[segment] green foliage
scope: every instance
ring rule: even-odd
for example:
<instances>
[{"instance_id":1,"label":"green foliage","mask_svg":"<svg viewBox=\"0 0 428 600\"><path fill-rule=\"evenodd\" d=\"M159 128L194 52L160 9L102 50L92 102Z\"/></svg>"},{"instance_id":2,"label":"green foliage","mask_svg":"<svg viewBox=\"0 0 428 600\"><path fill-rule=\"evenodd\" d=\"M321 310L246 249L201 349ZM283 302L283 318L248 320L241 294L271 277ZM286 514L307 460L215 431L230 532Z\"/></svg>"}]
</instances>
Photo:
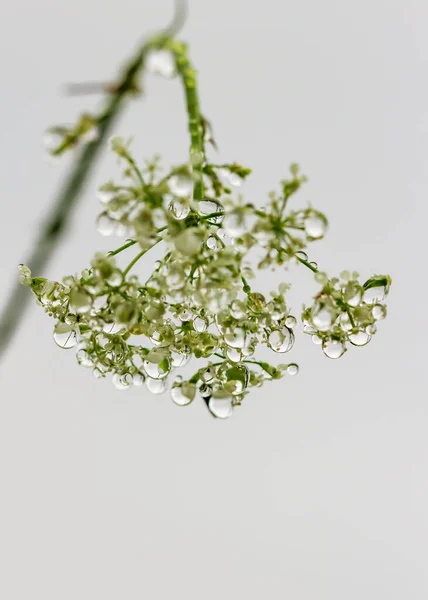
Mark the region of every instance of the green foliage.
<instances>
[{"instance_id":1,"label":"green foliage","mask_svg":"<svg viewBox=\"0 0 428 600\"><path fill-rule=\"evenodd\" d=\"M33 277L28 267L21 265L20 283L30 287L47 313L55 319L54 340L64 349L75 348L78 363L93 370L95 378L111 376L116 388L124 389L145 384L154 394L165 392L172 371L185 366L192 358L208 360L187 381L176 375L171 388L171 397L178 406L188 405L199 395L216 418L227 418L253 387L259 387L267 381L297 374L298 366L294 363L273 365L256 359L257 349L264 345L276 354L286 354L293 348L297 320L290 312L286 299L289 285L283 282L268 296L253 290L250 282L255 276L248 253L255 248L260 254L258 269L301 264L308 268L322 286L311 307L305 308L302 315L303 329L320 345L328 358L338 358L344 354L348 343L357 346L366 345L376 331L378 321L386 316L385 300L392 280L387 276L375 275L363 284L358 283L358 274L342 273L340 278L330 278L308 259L306 251L310 244L323 238L328 228L327 216L313 208L289 209L289 201L306 181L296 164L291 165L289 176L281 182L279 191L270 193L263 209L247 202L236 191L252 171L238 163L214 164L207 158L205 144L215 144L210 124L200 113L195 71L189 61L186 45L164 37L152 39L142 62L146 70L181 79L184 89L189 122L190 149L187 161L162 174L158 156L140 166L131 153L130 144L117 136L109 144L123 166L120 183L110 181L100 188L98 196L103 208L97 220L97 228L102 235L128 236L122 246L106 255L96 253L90 267L79 275L64 277L61 283ZM50 150L57 155L79 144L92 142L100 125L96 117L84 114L73 128L52 128L57 143ZM158 243L164 247L164 257L155 264L151 275L145 283L132 271L140 259ZM125 269L119 269L114 256L136 246L139 250Z\"/></svg>"}]
</instances>

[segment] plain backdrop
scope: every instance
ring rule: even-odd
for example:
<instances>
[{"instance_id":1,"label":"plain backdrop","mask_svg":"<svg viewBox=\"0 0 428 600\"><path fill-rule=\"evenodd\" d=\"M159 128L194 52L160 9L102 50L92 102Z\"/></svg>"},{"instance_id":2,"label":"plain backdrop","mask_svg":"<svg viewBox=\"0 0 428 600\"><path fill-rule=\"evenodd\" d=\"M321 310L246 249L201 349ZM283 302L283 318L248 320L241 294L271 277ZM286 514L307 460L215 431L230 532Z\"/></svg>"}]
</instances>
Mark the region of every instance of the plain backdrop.
<instances>
[{"instance_id":1,"label":"plain backdrop","mask_svg":"<svg viewBox=\"0 0 428 600\"><path fill-rule=\"evenodd\" d=\"M304 207L309 201L331 217L327 240L314 244L309 254L331 275L356 268L363 278L388 271L393 279L388 318L368 347L350 350L340 361L327 360L307 336L299 335L289 359L300 363L300 376L269 384L253 393L227 423L212 419L201 401L180 409L166 396L153 396L143 388L120 392L77 365L72 351L61 351L52 341L52 321L33 303L0 367L0 597L4 600L102 600L255 598L305 600L426 599L428 594L427 299L426 235L428 231L428 5L425 0L263 0L193 0L182 37L189 41L199 76L203 112L214 124L221 160L237 160L255 170L243 191L249 201L262 204L293 161L299 161L310 182L293 202ZM0 9L0 188L1 222L0 249L1 303L17 275L16 265L27 256L48 207L71 162L69 157L54 166L43 158L42 133L49 124L72 122L81 110L97 106L97 98L65 98L60 85L71 81L110 80L144 35L167 24L173 3L156 0L3 0ZM135 137L133 147L139 159L161 152L167 165L183 161L188 145L182 91L177 83L149 77L145 97L132 103L116 126L116 133ZM86 267L94 251L119 246L121 241L102 238L95 232L97 186L118 174L115 161L104 152L64 238L45 274L55 279ZM279 280L293 281L291 300L295 315L315 291L310 273L297 268L278 274ZM273 277L262 274L256 285L267 294Z\"/></svg>"}]
</instances>

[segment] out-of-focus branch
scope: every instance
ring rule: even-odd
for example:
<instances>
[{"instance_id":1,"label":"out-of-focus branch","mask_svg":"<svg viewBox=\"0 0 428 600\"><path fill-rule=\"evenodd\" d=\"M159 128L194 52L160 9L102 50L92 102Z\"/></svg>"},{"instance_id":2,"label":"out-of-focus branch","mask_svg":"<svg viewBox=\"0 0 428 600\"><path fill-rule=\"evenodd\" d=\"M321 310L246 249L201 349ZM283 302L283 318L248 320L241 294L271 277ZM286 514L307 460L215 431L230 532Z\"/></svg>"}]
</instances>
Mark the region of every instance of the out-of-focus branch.
<instances>
[{"instance_id":1,"label":"out-of-focus branch","mask_svg":"<svg viewBox=\"0 0 428 600\"><path fill-rule=\"evenodd\" d=\"M185 22L187 11L187 3L183 0L175 2L175 13L171 23L166 29L148 40L142 47L124 71L116 85L112 87L106 108L97 119L97 139L85 145L76 158L75 164L58 195L41 230L33 250L25 263L36 273L41 273L52 255L66 228L67 223L85 185L91 170L107 136L124 103L126 96L138 89L136 79L142 69L146 55L153 45L159 46L163 39L167 40L177 34ZM26 288L17 283L13 288L0 318L0 357L6 350L23 316L30 297Z\"/></svg>"}]
</instances>

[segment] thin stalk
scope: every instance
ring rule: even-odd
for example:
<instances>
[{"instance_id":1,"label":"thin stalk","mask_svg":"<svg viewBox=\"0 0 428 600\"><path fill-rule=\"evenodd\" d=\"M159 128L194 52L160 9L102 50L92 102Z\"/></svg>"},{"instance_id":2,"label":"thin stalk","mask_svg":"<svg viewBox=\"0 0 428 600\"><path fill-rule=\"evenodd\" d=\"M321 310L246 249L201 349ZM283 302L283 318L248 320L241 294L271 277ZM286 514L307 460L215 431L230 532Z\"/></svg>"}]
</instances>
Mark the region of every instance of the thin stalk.
<instances>
[{"instance_id":1,"label":"thin stalk","mask_svg":"<svg viewBox=\"0 0 428 600\"><path fill-rule=\"evenodd\" d=\"M85 145L78 155L70 173L59 193L40 232L33 249L26 262L34 273L41 273L44 269L66 229L69 219L86 183L92 168L114 123L122 109L125 99L137 89L136 80L142 69L148 52L154 47L164 46L183 26L187 12L187 3L183 0L178 0L175 5L175 12L171 23L166 29L143 45L125 69L118 83L112 89L105 110L96 118L98 135L96 140ZM30 295L25 287L17 283L12 290L0 317L0 357L6 350L19 325L30 299Z\"/></svg>"},{"instance_id":2,"label":"thin stalk","mask_svg":"<svg viewBox=\"0 0 428 600\"><path fill-rule=\"evenodd\" d=\"M163 239L159 239L149 247L145 249L144 249L139 253L134 258L124 270L123 272L123 276L126 277L126 276L132 268L140 259L143 256L150 250L159 243Z\"/></svg>"}]
</instances>

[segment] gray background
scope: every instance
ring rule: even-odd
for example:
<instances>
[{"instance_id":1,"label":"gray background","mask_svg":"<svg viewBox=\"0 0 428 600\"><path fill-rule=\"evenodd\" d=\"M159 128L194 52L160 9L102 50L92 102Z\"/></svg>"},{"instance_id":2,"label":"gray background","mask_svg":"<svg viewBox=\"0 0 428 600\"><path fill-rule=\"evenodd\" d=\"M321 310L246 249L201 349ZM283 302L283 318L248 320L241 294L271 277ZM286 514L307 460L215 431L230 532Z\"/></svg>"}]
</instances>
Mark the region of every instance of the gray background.
<instances>
[{"instance_id":1,"label":"gray background","mask_svg":"<svg viewBox=\"0 0 428 600\"><path fill-rule=\"evenodd\" d=\"M180 410L166 396L152 397L144 388L121 393L76 365L73 354L60 351L51 339L52 322L33 304L0 368L0 596L6 600L136 599L290 598L294 600L425 599L428 593L427 442L428 414L426 393L427 297L426 255L428 167L428 6L425 0L193 1L183 37L189 40L200 78L203 111L214 123L223 161L237 159L255 170L245 189L247 199L260 203L283 176L290 161L298 160L311 180L295 203L303 207L309 201L329 214L331 225L327 240L313 245L311 254L329 274L357 268L364 278L375 272L391 272L394 284L389 303L389 316L368 348L351 350L341 361L328 361L307 336L299 336L291 357L301 364L300 376L271 384L254 393L227 423L211 419L201 402ZM42 159L41 135L48 124L72 121L81 109L95 105L95 98L66 99L59 93L61 82L111 78L143 34L164 25L171 13L172 2L88 0L5 0L0 7L1 105L0 120L2 233L0 237L1 297L4 301L19 264L27 255L43 215L67 169L69 158L55 168ZM135 136L134 150L139 158L161 151L167 164L181 162L188 146L182 96L178 83L149 78L146 98L134 103L117 126L116 133ZM104 155L47 275L57 278L84 268L95 250L116 247L120 241L100 238L94 228L96 186L117 173L114 160ZM300 268L277 276L294 282L291 300L296 315L315 289L310 274ZM265 292L273 279L263 274L258 287Z\"/></svg>"}]
</instances>

